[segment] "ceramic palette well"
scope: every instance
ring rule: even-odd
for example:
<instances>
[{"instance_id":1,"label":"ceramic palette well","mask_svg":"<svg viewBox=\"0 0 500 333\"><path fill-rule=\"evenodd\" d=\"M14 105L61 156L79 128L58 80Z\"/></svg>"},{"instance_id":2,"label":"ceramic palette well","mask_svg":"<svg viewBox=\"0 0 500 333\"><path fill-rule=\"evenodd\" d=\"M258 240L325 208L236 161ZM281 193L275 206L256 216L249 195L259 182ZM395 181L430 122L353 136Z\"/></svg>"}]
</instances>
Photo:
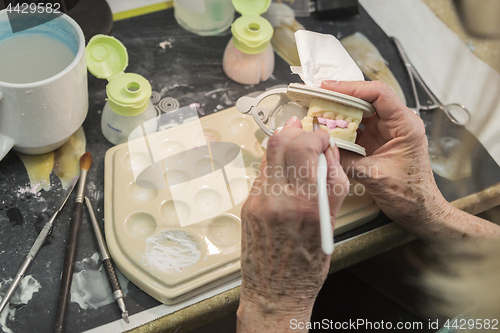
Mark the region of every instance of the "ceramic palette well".
<instances>
[{"instance_id":1,"label":"ceramic palette well","mask_svg":"<svg viewBox=\"0 0 500 333\"><path fill-rule=\"evenodd\" d=\"M176 303L240 275L240 257L241 207L255 177L264 151L260 143L268 136L258 127L251 115L242 115L234 107L208 116L161 131L112 148L107 152L105 161L105 233L109 249L114 261L122 273L143 290L159 301L168 304ZM368 193L360 196L352 193L343 204L337 221L336 232L344 231L374 218L380 211Z\"/></svg>"}]
</instances>

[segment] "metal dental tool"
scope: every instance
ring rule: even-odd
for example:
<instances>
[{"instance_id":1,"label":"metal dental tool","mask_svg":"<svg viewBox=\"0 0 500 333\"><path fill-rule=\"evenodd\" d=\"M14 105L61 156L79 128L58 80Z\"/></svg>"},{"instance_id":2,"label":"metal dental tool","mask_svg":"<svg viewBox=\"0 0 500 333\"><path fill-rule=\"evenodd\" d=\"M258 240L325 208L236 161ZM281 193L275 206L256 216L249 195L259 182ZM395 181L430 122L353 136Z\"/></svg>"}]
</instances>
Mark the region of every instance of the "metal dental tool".
<instances>
[{"instance_id":1,"label":"metal dental tool","mask_svg":"<svg viewBox=\"0 0 500 333\"><path fill-rule=\"evenodd\" d=\"M401 44L396 37L392 37L393 40L398 50L400 56L405 66L409 76L415 100L416 106L409 109L419 116L421 110L432 110L437 108L441 109L452 122L458 125L463 126L467 124L471 117L470 113L465 106L455 103L445 105L440 102L437 98L430 90L425 83L411 63ZM416 87L415 80L419 83L432 101L433 105L422 106L420 103Z\"/></svg>"},{"instance_id":2,"label":"metal dental tool","mask_svg":"<svg viewBox=\"0 0 500 333\"><path fill-rule=\"evenodd\" d=\"M113 292L113 296L119 307L122 312L122 317L125 322L129 323L128 313L124 300L124 295L122 290L118 279L109 253L104 239L93 211L93 209L89 199L85 196L85 202L88 209L89 214L95 234L98 245L101 255L102 259L102 263L104 267L110 286Z\"/></svg>"},{"instance_id":3,"label":"metal dental tool","mask_svg":"<svg viewBox=\"0 0 500 333\"><path fill-rule=\"evenodd\" d=\"M46 222L43 228L37 237L29 252L9 288L5 294L0 304L0 314L5 307L15 291L18 285L23 277L29 266L44 243L47 237L50 233L52 229L55 220L58 214L63 208L74 188L80 176L75 176L72 181L65 193L63 194L61 202L60 202L57 210L53 214L48 222Z\"/></svg>"},{"instance_id":4,"label":"metal dental tool","mask_svg":"<svg viewBox=\"0 0 500 333\"><path fill-rule=\"evenodd\" d=\"M321 241L322 250L327 255L331 255L334 250L333 232L331 224L330 210L327 187L327 162L324 153L320 153L318 161L318 174L317 178L318 192L318 196L320 219ZM320 129L319 123L317 117L313 117L313 131Z\"/></svg>"}]
</instances>

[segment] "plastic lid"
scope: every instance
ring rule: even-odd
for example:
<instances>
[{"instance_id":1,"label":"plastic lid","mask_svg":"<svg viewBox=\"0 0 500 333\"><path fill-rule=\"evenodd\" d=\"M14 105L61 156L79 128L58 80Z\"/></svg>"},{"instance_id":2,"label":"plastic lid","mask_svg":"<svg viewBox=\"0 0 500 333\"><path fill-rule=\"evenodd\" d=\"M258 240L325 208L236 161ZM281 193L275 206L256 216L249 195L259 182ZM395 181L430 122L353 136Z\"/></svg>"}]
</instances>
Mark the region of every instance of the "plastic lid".
<instances>
[{"instance_id":1,"label":"plastic lid","mask_svg":"<svg viewBox=\"0 0 500 333\"><path fill-rule=\"evenodd\" d=\"M347 141L335 138L330 138L330 145L332 148L335 144L336 145L341 149L348 150L354 152L363 156L366 156L366 149L361 146L357 144Z\"/></svg>"},{"instance_id":2,"label":"plastic lid","mask_svg":"<svg viewBox=\"0 0 500 333\"><path fill-rule=\"evenodd\" d=\"M242 52L249 54L257 54L263 52L268 46L273 34L273 29L270 23L265 19L257 15L244 15L234 21L232 25L231 30L233 37L233 43L236 48Z\"/></svg>"},{"instance_id":3,"label":"plastic lid","mask_svg":"<svg viewBox=\"0 0 500 333\"><path fill-rule=\"evenodd\" d=\"M132 73L125 73L114 77L109 83L106 88L109 103L114 112L121 115L128 116L133 116L142 113L148 106L152 90L150 83L141 75Z\"/></svg>"},{"instance_id":4,"label":"plastic lid","mask_svg":"<svg viewBox=\"0 0 500 333\"><path fill-rule=\"evenodd\" d=\"M86 58L88 70L97 78L110 80L114 76L118 74L123 73L128 65L128 56L126 48L117 38L105 35L99 34L92 37L86 48Z\"/></svg>"},{"instance_id":5,"label":"plastic lid","mask_svg":"<svg viewBox=\"0 0 500 333\"><path fill-rule=\"evenodd\" d=\"M363 111L363 117L370 117L375 113L375 109L370 103L355 97L321 88L298 83L292 83L288 85L287 96L294 102L300 105L308 108L312 98L318 98L339 103L341 104L359 109Z\"/></svg>"},{"instance_id":6,"label":"plastic lid","mask_svg":"<svg viewBox=\"0 0 500 333\"><path fill-rule=\"evenodd\" d=\"M273 0L232 0L233 5L236 11L243 15L251 14L258 15L265 13Z\"/></svg>"}]
</instances>

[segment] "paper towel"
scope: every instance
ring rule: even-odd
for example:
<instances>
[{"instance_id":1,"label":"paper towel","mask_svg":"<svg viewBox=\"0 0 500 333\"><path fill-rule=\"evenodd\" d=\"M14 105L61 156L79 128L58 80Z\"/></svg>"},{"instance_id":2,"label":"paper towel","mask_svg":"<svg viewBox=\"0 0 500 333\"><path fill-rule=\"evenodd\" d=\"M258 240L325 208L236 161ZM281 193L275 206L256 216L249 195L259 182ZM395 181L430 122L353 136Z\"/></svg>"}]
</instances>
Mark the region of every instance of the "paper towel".
<instances>
[{"instance_id":1,"label":"paper towel","mask_svg":"<svg viewBox=\"0 0 500 333\"><path fill-rule=\"evenodd\" d=\"M344 48L338 39L331 35L317 33L304 30L295 31L295 37L301 66L291 66L292 73L299 75L306 85L320 87L323 80L354 81L363 81L364 77L360 69Z\"/></svg>"}]
</instances>

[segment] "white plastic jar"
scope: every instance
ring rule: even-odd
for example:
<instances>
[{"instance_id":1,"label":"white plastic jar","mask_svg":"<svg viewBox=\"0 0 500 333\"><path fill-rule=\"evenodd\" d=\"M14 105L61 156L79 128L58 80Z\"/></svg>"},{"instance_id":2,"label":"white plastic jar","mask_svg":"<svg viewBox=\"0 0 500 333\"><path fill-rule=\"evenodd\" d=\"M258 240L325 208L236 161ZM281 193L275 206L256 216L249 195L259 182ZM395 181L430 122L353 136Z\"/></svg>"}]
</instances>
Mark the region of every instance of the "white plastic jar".
<instances>
[{"instance_id":1,"label":"white plastic jar","mask_svg":"<svg viewBox=\"0 0 500 333\"><path fill-rule=\"evenodd\" d=\"M273 49L270 41L273 34L273 29L270 23L263 18L257 15L243 15L233 23L231 30L233 36L227 45L223 57L223 69L226 75L234 81L243 84L257 84L262 81L267 81L273 72L275 61Z\"/></svg>"},{"instance_id":2,"label":"white plastic jar","mask_svg":"<svg viewBox=\"0 0 500 333\"><path fill-rule=\"evenodd\" d=\"M150 103L151 89L148 81L144 80L149 87L149 94L146 92L139 92L145 102L142 106L132 103L127 105L123 103L118 104L109 98L104 107L101 118L101 129L104 136L110 143L117 145L128 141L131 132L136 128L143 125L145 134L150 134L156 132L157 128L157 123L156 121L157 113L152 103ZM138 90L127 91L127 87L124 87L126 94L131 93L130 99L134 99L134 94L138 96ZM135 87L137 83L135 79L131 84ZM148 90L148 87L142 87L139 89Z\"/></svg>"},{"instance_id":3,"label":"white plastic jar","mask_svg":"<svg viewBox=\"0 0 500 333\"><path fill-rule=\"evenodd\" d=\"M185 29L192 32L203 36L210 35L216 35L226 30L231 24L234 19L235 10L230 0L174 0L173 4L174 8L174 16L179 25Z\"/></svg>"},{"instance_id":4,"label":"white plastic jar","mask_svg":"<svg viewBox=\"0 0 500 333\"><path fill-rule=\"evenodd\" d=\"M240 51L234 44L232 38L225 49L223 61L223 70L228 77L234 81L243 84L257 84L268 79L271 75L274 69L274 53L271 44L262 52L257 54L250 54Z\"/></svg>"},{"instance_id":5,"label":"white plastic jar","mask_svg":"<svg viewBox=\"0 0 500 333\"><path fill-rule=\"evenodd\" d=\"M150 83L141 75L132 73L123 73L128 64L128 55L125 47L120 41L113 37L104 35L96 35L89 42L86 48L87 67L92 74L98 78L108 79L109 83L106 87L107 101L103 109L101 120L101 129L104 136L110 143L117 144L127 142L132 131L139 126L143 126L144 130L139 132L144 135L154 133L157 129L157 116L155 108L150 102L152 90Z\"/></svg>"}]
</instances>

